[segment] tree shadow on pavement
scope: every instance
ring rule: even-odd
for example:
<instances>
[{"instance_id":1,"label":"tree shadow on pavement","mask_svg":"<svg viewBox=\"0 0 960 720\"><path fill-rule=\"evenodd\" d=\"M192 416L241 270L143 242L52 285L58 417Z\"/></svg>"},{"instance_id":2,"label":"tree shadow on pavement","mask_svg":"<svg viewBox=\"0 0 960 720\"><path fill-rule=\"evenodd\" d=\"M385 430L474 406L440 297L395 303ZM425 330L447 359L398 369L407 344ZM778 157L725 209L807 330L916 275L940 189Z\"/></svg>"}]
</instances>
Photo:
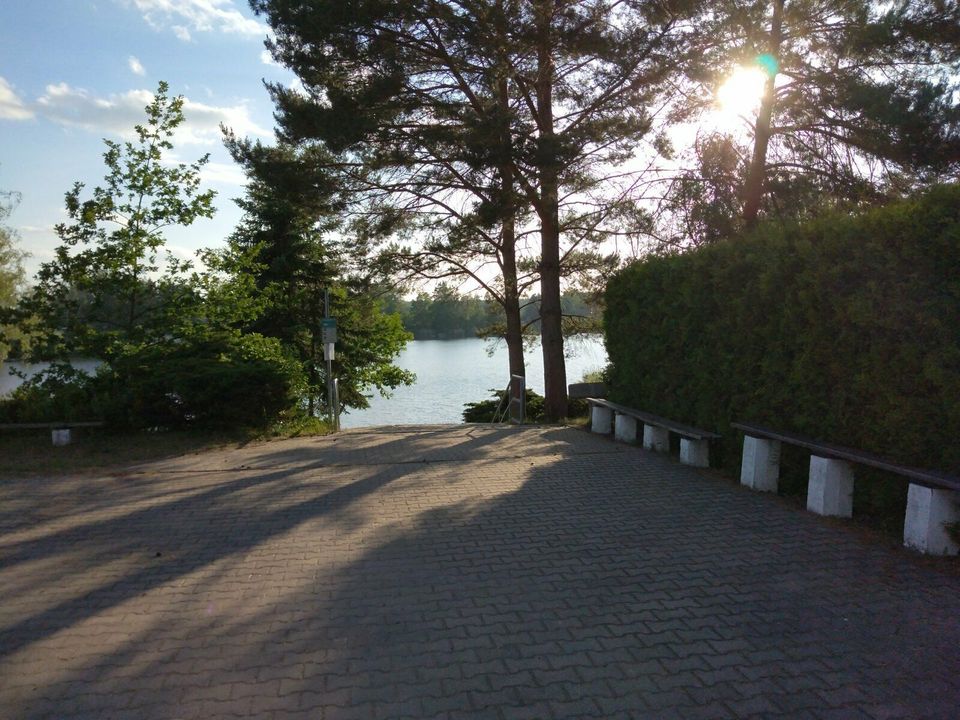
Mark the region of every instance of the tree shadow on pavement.
<instances>
[{"instance_id":1,"label":"tree shadow on pavement","mask_svg":"<svg viewBox=\"0 0 960 720\"><path fill-rule=\"evenodd\" d=\"M881 547L865 545L811 517L679 465L669 458L619 446L569 428L449 436L402 437L377 445L382 458L425 455L429 462L346 464L222 479L193 496L119 514L116 518L4 549L1 577L19 564L59 558L69 547L87 547L78 559L91 574L103 570L114 558L175 540L173 556L100 583L92 591L31 613L0 634L6 670L18 672L86 637L91 648L63 661L63 668L0 695L16 717L188 717L430 718L437 717L789 717L859 710L937 718L960 702L956 648L960 643L960 598L956 581ZM289 454L272 458L277 464L306 462ZM43 595L48 580L25 592Z\"/></svg>"}]
</instances>

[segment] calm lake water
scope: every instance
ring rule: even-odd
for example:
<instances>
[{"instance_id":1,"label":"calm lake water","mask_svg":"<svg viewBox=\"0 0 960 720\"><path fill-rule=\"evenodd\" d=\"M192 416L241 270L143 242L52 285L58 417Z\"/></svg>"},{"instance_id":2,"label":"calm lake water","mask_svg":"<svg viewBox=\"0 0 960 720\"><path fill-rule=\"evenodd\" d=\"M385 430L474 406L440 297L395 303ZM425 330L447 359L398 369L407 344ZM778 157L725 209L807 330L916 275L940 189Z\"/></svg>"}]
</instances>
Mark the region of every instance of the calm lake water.
<instances>
[{"instance_id":1,"label":"calm lake water","mask_svg":"<svg viewBox=\"0 0 960 720\"><path fill-rule=\"evenodd\" d=\"M494 344L475 338L455 340L412 340L396 361L399 366L417 374L415 386L397 388L388 399L374 393L367 410L353 410L341 416L341 426L345 428L380 425L438 423L461 423L464 404L491 398L491 389L505 389L509 380L507 349L503 342ZM567 341L567 383L579 382L585 373L601 370L608 362L601 336L581 336ZM525 354L527 386L542 395L544 389L542 357L539 345ZM8 393L21 383L18 377L9 374L9 368L13 367L31 374L43 369L46 365L28 365L11 361L0 368L0 395ZM91 360L73 361L76 367L92 372L98 363Z\"/></svg>"},{"instance_id":2,"label":"calm lake water","mask_svg":"<svg viewBox=\"0 0 960 720\"><path fill-rule=\"evenodd\" d=\"M20 385L22 381L18 376L12 374L11 370L23 372L29 377L47 368L50 363L40 363L30 364L17 361L0 362L0 396L7 394ZM95 360L85 359L74 359L70 361L74 367L92 374L94 373L99 363Z\"/></svg>"},{"instance_id":3,"label":"calm lake water","mask_svg":"<svg viewBox=\"0 0 960 720\"><path fill-rule=\"evenodd\" d=\"M456 340L420 340L410 342L398 358L398 366L417 373L417 382L413 386L397 388L388 399L375 394L367 410L353 410L341 416L341 426L345 428L380 425L434 423L461 423L464 404L490 398L492 389L505 389L509 381L508 358L505 344L501 342L493 346L493 355L488 354L489 343L479 338ZM568 383L579 382L585 373L600 370L607 364L607 356L601 336L581 336L565 343L568 354L566 365ZM544 390L542 357L539 345L525 354L527 386L541 394Z\"/></svg>"}]
</instances>

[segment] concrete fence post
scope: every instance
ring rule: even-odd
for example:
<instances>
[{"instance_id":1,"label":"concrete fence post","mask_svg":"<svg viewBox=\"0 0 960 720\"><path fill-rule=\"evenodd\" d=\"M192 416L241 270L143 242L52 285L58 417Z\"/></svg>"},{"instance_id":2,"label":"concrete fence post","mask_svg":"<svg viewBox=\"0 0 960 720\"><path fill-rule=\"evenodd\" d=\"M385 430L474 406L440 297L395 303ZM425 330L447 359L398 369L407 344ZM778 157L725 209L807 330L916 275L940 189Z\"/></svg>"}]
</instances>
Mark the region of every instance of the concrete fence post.
<instances>
[{"instance_id":1,"label":"concrete fence post","mask_svg":"<svg viewBox=\"0 0 960 720\"><path fill-rule=\"evenodd\" d=\"M904 545L926 554L937 555L956 555L960 549L944 525L960 522L960 512L957 507L960 497L960 493L950 490L929 488L911 483L909 486L904 528Z\"/></svg>"},{"instance_id":2,"label":"concrete fence post","mask_svg":"<svg viewBox=\"0 0 960 720\"><path fill-rule=\"evenodd\" d=\"M696 440L685 438L681 438L680 443L680 462L694 467L709 467L709 441L705 439Z\"/></svg>"},{"instance_id":3,"label":"concrete fence post","mask_svg":"<svg viewBox=\"0 0 960 720\"><path fill-rule=\"evenodd\" d=\"M758 491L771 492L777 492L779 476L779 464L781 448L781 441L757 438L747 435L744 438L741 472L741 484Z\"/></svg>"},{"instance_id":4,"label":"concrete fence post","mask_svg":"<svg viewBox=\"0 0 960 720\"><path fill-rule=\"evenodd\" d=\"M669 432L667 429L652 425L644 424L643 429L643 448L659 452L669 452Z\"/></svg>"},{"instance_id":5,"label":"concrete fence post","mask_svg":"<svg viewBox=\"0 0 960 720\"><path fill-rule=\"evenodd\" d=\"M630 443L635 443L637 438L637 423L635 417L621 413L616 413L615 418L615 439L619 441Z\"/></svg>"},{"instance_id":6,"label":"concrete fence post","mask_svg":"<svg viewBox=\"0 0 960 720\"><path fill-rule=\"evenodd\" d=\"M591 432L601 434L610 434L612 429L613 417L613 412L610 408L599 405L592 405L591 424Z\"/></svg>"},{"instance_id":7,"label":"concrete fence post","mask_svg":"<svg viewBox=\"0 0 960 720\"><path fill-rule=\"evenodd\" d=\"M810 461L807 501L807 509L819 515L843 517L852 517L853 503L854 475L852 466L849 462L812 455Z\"/></svg>"}]
</instances>

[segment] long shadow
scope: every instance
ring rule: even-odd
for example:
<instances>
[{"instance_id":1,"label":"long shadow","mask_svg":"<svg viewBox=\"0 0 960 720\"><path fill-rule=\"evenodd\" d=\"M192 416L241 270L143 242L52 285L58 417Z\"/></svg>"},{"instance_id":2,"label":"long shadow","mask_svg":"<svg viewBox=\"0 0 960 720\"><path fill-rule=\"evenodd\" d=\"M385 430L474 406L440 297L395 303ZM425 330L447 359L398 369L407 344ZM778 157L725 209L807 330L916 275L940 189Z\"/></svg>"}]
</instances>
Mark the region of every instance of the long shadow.
<instances>
[{"instance_id":1,"label":"long shadow","mask_svg":"<svg viewBox=\"0 0 960 720\"><path fill-rule=\"evenodd\" d=\"M81 567L71 566L71 572L96 576L98 566L119 557L142 556L144 566L119 578L111 577L94 589L51 606L0 630L0 659L45 636L60 631L106 609L225 558L247 552L272 537L282 534L309 520L341 512L361 498L406 475L414 465L386 465L371 475L302 500L297 499L305 487L293 481L293 471L289 468L224 482L189 496L61 530L29 541L8 543L0 560L0 573L22 563L50 558L78 548L84 555ZM496 440L495 435L483 435L459 444L458 451L469 454ZM386 453L396 444L416 454L418 441L401 437L382 444L379 450ZM259 489L257 496L263 507L245 503L244 490ZM289 502L275 511L261 508Z\"/></svg>"},{"instance_id":2,"label":"long shadow","mask_svg":"<svg viewBox=\"0 0 960 720\"><path fill-rule=\"evenodd\" d=\"M951 717L960 703L960 622L960 582L881 547L866 545L822 521L644 452L605 456L586 450L584 454L508 465L497 475L478 480L499 490L494 498L477 503L468 485L417 514L415 526L381 536L362 557L333 565L322 581L291 592L281 603L229 628L240 637L273 621L275 631L230 658L233 666L277 673L285 679L280 698L251 699L250 713L297 696L299 708L324 707L324 717L431 717L435 714L548 717L641 717L690 716L739 717L800 716L807 709L855 716L857 706L914 717ZM423 479L427 487L441 491L442 479Z\"/></svg>"},{"instance_id":3,"label":"long shadow","mask_svg":"<svg viewBox=\"0 0 960 720\"><path fill-rule=\"evenodd\" d=\"M109 542L110 551L116 551L118 538L131 537L140 545L144 539L141 528L156 525L151 520L156 518L163 522L195 514L198 509L204 512L223 510L222 501L246 490L260 486L270 486L271 500L295 491L297 486L274 484L290 479L293 473L302 473L338 464L345 454L329 447L273 450L268 447L249 459L259 463L260 467L247 466L205 469L198 475L216 476L239 473L244 475L235 480L218 481L207 490L199 490L188 485L156 493L137 492L135 498L141 505L145 500L175 498L146 508L114 513L109 519L75 523L65 529L46 533L33 540L11 543L0 559L0 571L26 560L36 560L61 551L66 546L74 546L100 538ZM442 434L435 432L411 437L406 436L345 453L349 459L371 453L387 457L399 447L407 459L402 461L369 463L376 465L393 465L418 464L429 461L435 448L425 444L422 439ZM93 502L89 497L71 498L67 492L59 492L55 499L59 501L73 501L62 511L63 515L101 509L110 501ZM456 444L452 449L464 457L476 456L482 447L494 444L501 437L485 434ZM123 483L141 487L158 483L158 474L149 474L149 466L146 477L125 478ZM195 472L182 468L169 471L172 476L190 477ZM99 495L112 493L116 487L108 486L97 490Z\"/></svg>"},{"instance_id":4,"label":"long shadow","mask_svg":"<svg viewBox=\"0 0 960 720\"><path fill-rule=\"evenodd\" d=\"M230 573L247 565L211 572L195 590L204 598L244 597L229 607L211 602L206 613L192 614L188 608L144 625L41 694L19 717L39 716L45 707L74 707L77 715L145 718L242 716L345 717L755 717L871 714L910 717L949 717L959 704L960 582L882 547L863 544L829 524L640 450L610 454L587 445L562 456L542 454L500 463L428 464L385 469L277 512L252 513L240 526L248 550L296 527L292 540L312 543L299 558L287 557L261 588L228 583ZM219 541L190 539L213 557L227 538L224 524L206 525ZM347 533L335 511L362 504ZM190 521L196 528L217 517L206 510ZM254 589L268 595L249 607L242 600ZM572 436L560 430L546 433L562 444ZM474 448L482 451L491 439L477 438ZM137 591L154 586L144 577Z\"/></svg>"}]
</instances>

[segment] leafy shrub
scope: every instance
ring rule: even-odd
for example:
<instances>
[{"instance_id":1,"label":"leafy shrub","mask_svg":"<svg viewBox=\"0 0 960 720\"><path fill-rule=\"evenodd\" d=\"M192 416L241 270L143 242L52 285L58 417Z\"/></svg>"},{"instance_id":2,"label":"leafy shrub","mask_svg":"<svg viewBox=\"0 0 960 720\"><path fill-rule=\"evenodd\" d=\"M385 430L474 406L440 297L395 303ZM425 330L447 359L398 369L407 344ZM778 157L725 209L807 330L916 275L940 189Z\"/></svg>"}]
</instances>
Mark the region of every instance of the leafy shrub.
<instances>
[{"instance_id":1,"label":"leafy shrub","mask_svg":"<svg viewBox=\"0 0 960 720\"><path fill-rule=\"evenodd\" d=\"M504 408L506 404L506 394L504 390L491 390L494 398L474 403L467 403L462 415L465 422L487 423L492 422L495 414L499 417L504 417ZM525 421L533 423L542 421L544 398L533 390L525 389ZM589 408L585 399L569 399L568 404L568 418L580 418L588 415Z\"/></svg>"},{"instance_id":2,"label":"leafy shrub","mask_svg":"<svg viewBox=\"0 0 960 720\"><path fill-rule=\"evenodd\" d=\"M494 398L474 403L467 403L463 412L463 422L486 423L493 422L495 413L500 410L498 417L502 416L507 402L506 391L490 389ZM542 419L544 398L534 391L528 388L525 392L525 422L537 422Z\"/></svg>"},{"instance_id":3,"label":"leafy shrub","mask_svg":"<svg viewBox=\"0 0 960 720\"><path fill-rule=\"evenodd\" d=\"M580 382L585 383L607 383L609 372L608 367L603 367L605 368L585 372Z\"/></svg>"},{"instance_id":4,"label":"leafy shrub","mask_svg":"<svg viewBox=\"0 0 960 720\"><path fill-rule=\"evenodd\" d=\"M617 401L725 434L717 457L724 467L739 467L741 445L730 421L752 421L893 457L904 463L951 472L960 471L960 341L960 185L936 187L917 198L853 216L831 215L805 225L785 228L762 227L749 236L702 247L687 253L651 257L627 267L611 280L606 292L605 333L610 360L611 397ZM882 505L885 499L867 498L863 502Z\"/></svg>"},{"instance_id":5,"label":"leafy shrub","mask_svg":"<svg viewBox=\"0 0 960 720\"><path fill-rule=\"evenodd\" d=\"M296 407L303 392L304 383L300 364L285 355L278 340L251 335L224 335L142 349L115 359L98 377L99 382L109 387L109 394L113 401L106 417L110 424L131 427L150 427L154 426L261 427Z\"/></svg>"},{"instance_id":6,"label":"leafy shrub","mask_svg":"<svg viewBox=\"0 0 960 720\"><path fill-rule=\"evenodd\" d=\"M42 422L104 420L112 427L124 429L151 427L262 427L285 415L295 416L304 390L303 373L300 364L284 353L279 341L253 334L245 335L225 333L196 339L129 349L103 364L94 378L67 365L57 365L21 385L8 400L0 402L0 418L5 422Z\"/></svg>"}]
</instances>

